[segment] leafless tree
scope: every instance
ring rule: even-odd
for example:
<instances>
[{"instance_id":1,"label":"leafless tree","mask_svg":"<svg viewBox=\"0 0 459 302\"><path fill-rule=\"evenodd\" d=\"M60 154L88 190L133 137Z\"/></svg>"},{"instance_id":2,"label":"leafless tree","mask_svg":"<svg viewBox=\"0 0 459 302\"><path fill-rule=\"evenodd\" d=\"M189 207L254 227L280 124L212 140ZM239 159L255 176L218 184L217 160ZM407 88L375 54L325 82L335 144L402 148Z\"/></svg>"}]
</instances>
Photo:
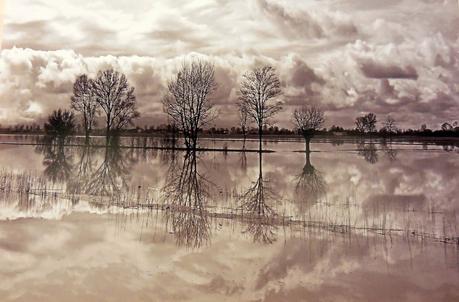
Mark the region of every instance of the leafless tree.
<instances>
[{"instance_id":1,"label":"leafless tree","mask_svg":"<svg viewBox=\"0 0 459 302\"><path fill-rule=\"evenodd\" d=\"M210 122L216 115L210 97L217 87L215 80L215 68L211 63L200 60L195 60L190 63L183 63L175 78L168 83L168 92L163 98L163 107L165 112L184 135L185 144L188 149L195 149L197 145L198 135L199 130Z\"/></svg>"},{"instance_id":2,"label":"leafless tree","mask_svg":"<svg viewBox=\"0 0 459 302\"><path fill-rule=\"evenodd\" d=\"M281 94L280 81L273 67L269 66L263 66L265 67L256 68L246 73L243 77L240 89L240 100L247 109L247 112L250 117L258 126L259 142L259 148L262 149L262 141L263 127L269 124L271 118L282 109L280 102L274 102L275 98Z\"/></svg>"},{"instance_id":3,"label":"leafless tree","mask_svg":"<svg viewBox=\"0 0 459 302\"><path fill-rule=\"evenodd\" d=\"M384 121L383 129L382 130L387 133L390 134L396 133L398 131L398 127L397 127L395 119L389 115L385 118L387 119Z\"/></svg>"},{"instance_id":4,"label":"leafless tree","mask_svg":"<svg viewBox=\"0 0 459 302\"><path fill-rule=\"evenodd\" d=\"M244 142L244 148L245 146L245 142L247 135L248 128L249 122L249 116L248 109L245 102L240 102L238 103L239 123L243 136Z\"/></svg>"},{"instance_id":5,"label":"leafless tree","mask_svg":"<svg viewBox=\"0 0 459 302\"><path fill-rule=\"evenodd\" d=\"M323 124L325 120L324 117L324 113L319 107L315 106L303 106L300 108L294 110L293 115L293 121L295 125L298 130L303 136L306 141L307 151L309 151L309 142L311 138L314 134L316 130L320 129Z\"/></svg>"},{"instance_id":6,"label":"leafless tree","mask_svg":"<svg viewBox=\"0 0 459 302\"><path fill-rule=\"evenodd\" d=\"M71 98L71 108L81 114L86 138L88 138L96 121L96 116L98 112L98 105L95 98L93 87L93 81L85 74L78 77L75 82L73 88L73 95Z\"/></svg>"},{"instance_id":7,"label":"leafless tree","mask_svg":"<svg viewBox=\"0 0 459 302\"><path fill-rule=\"evenodd\" d=\"M376 131L376 125L377 121L376 116L374 113L367 113L369 114L356 118L355 125L356 123L356 130L360 132L365 133L363 132L371 133Z\"/></svg>"},{"instance_id":8,"label":"leafless tree","mask_svg":"<svg viewBox=\"0 0 459 302\"><path fill-rule=\"evenodd\" d=\"M111 69L99 72L95 81L94 79L93 86L94 94L97 102L105 115L107 136L114 132L120 130L130 124L132 125L134 119L140 115L136 108L136 98L134 92L134 87L130 86L125 75Z\"/></svg>"}]
</instances>

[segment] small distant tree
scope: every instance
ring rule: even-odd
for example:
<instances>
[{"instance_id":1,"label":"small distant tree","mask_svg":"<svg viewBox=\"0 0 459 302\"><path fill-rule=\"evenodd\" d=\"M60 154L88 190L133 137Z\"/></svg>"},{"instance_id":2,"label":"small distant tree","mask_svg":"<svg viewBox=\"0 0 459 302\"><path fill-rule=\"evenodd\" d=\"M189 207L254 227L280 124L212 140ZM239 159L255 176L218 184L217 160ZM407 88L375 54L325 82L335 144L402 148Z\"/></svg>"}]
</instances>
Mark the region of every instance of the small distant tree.
<instances>
[{"instance_id":1,"label":"small distant tree","mask_svg":"<svg viewBox=\"0 0 459 302\"><path fill-rule=\"evenodd\" d=\"M98 104L95 97L93 86L93 81L89 79L87 75L80 75L76 80L73 87L73 95L71 98L71 108L77 112L81 114L85 136L88 138L93 128L96 124L96 116L98 112Z\"/></svg>"},{"instance_id":2,"label":"small distant tree","mask_svg":"<svg viewBox=\"0 0 459 302\"><path fill-rule=\"evenodd\" d=\"M50 114L47 121L44 125L45 132L49 135L66 136L72 134L75 128L75 122L73 113L71 111L58 109L58 110L53 111L51 115Z\"/></svg>"},{"instance_id":3,"label":"small distant tree","mask_svg":"<svg viewBox=\"0 0 459 302\"><path fill-rule=\"evenodd\" d=\"M368 133L371 133L376 131L376 125L377 121L376 116L374 113L367 113L369 114L356 118L355 125L356 123L356 131L364 133L364 132Z\"/></svg>"},{"instance_id":4,"label":"small distant tree","mask_svg":"<svg viewBox=\"0 0 459 302\"><path fill-rule=\"evenodd\" d=\"M390 115L386 117L386 119L383 124L383 131L389 134L392 134L397 132L398 131L398 127L397 127L395 119L393 118Z\"/></svg>"},{"instance_id":5,"label":"small distant tree","mask_svg":"<svg viewBox=\"0 0 459 302\"><path fill-rule=\"evenodd\" d=\"M275 98L281 94L281 88L280 81L273 67L271 66L263 66L265 67L256 68L246 73L243 77L240 89L240 101L247 109L248 114L257 125L259 138L259 146L261 151L262 143L263 128L269 124L272 117L282 109L280 102L274 102Z\"/></svg>"},{"instance_id":6,"label":"small distant tree","mask_svg":"<svg viewBox=\"0 0 459 302\"><path fill-rule=\"evenodd\" d=\"M238 103L239 123L240 126L244 141L246 140L248 130L249 120L249 115L248 110L245 103L244 102L240 102Z\"/></svg>"},{"instance_id":7,"label":"small distant tree","mask_svg":"<svg viewBox=\"0 0 459 302\"><path fill-rule=\"evenodd\" d=\"M133 121L140 116L140 115L136 108L136 98L134 92L135 88L130 86L125 75L111 69L99 72L97 78L93 82L93 91L96 101L102 110L105 116L106 126L106 132L107 136L114 132L122 129L128 125L133 125Z\"/></svg>"},{"instance_id":8,"label":"small distant tree","mask_svg":"<svg viewBox=\"0 0 459 302\"><path fill-rule=\"evenodd\" d=\"M317 130L321 128L325 120L324 117L324 113L319 107L315 106L302 106L301 108L297 109L293 112L293 121L295 125L298 130L303 136L306 142L307 151L309 151L309 144L310 140Z\"/></svg>"},{"instance_id":9,"label":"small distant tree","mask_svg":"<svg viewBox=\"0 0 459 302\"><path fill-rule=\"evenodd\" d=\"M199 130L209 123L216 115L210 97L217 87L215 79L215 68L211 63L200 60L196 60L189 63L184 63L181 67L175 78L168 83L168 93L164 96L162 101L164 111L181 132L183 133L187 149L194 149L197 147L198 135Z\"/></svg>"}]
</instances>

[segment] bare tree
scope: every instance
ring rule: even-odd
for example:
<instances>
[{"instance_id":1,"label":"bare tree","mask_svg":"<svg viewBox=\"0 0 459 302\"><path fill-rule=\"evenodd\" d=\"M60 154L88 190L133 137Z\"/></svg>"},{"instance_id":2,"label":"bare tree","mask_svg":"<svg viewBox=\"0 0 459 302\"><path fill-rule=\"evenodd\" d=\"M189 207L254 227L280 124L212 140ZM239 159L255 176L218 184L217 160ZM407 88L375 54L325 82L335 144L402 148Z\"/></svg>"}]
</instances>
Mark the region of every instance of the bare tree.
<instances>
[{"instance_id":1,"label":"bare tree","mask_svg":"<svg viewBox=\"0 0 459 302\"><path fill-rule=\"evenodd\" d=\"M396 133L398 131L398 127L397 127L395 119L388 115L386 118L386 119L383 124L384 125L382 130L390 134Z\"/></svg>"},{"instance_id":2,"label":"bare tree","mask_svg":"<svg viewBox=\"0 0 459 302\"><path fill-rule=\"evenodd\" d=\"M195 149L197 145L198 135L199 130L206 125L215 117L216 113L213 109L213 105L210 99L210 95L214 92L217 86L215 80L215 69L213 65L208 62L196 60L189 63L184 63L175 78L168 83L168 93L164 96L162 101L165 113L169 116L183 134L185 140L185 144L188 149Z\"/></svg>"},{"instance_id":3,"label":"bare tree","mask_svg":"<svg viewBox=\"0 0 459 302\"><path fill-rule=\"evenodd\" d=\"M376 131L376 125L377 121L376 116L374 113L367 113L369 114L356 118L355 125L356 123L356 130L360 132L365 133L363 132L371 133Z\"/></svg>"},{"instance_id":4,"label":"bare tree","mask_svg":"<svg viewBox=\"0 0 459 302\"><path fill-rule=\"evenodd\" d=\"M245 142L247 135L249 120L249 116L247 107L245 103L246 102L240 102L238 103L239 123L243 136L244 142L244 148L245 146Z\"/></svg>"},{"instance_id":5,"label":"bare tree","mask_svg":"<svg viewBox=\"0 0 459 302\"><path fill-rule=\"evenodd\" d=\"M282 108L279 102L274 103L274 99L281 94L280 82L274 68L270 66L263 66L265 67L256 68L246 73L243 77L240 89L240 99L241 101L247 109L247 113L258 126L259 142L259 148L262 149L262 141L263 127L269 124L271 118L282 109Z\"/></svg>"},{"instance_id":6,"label":"bare tree","mask_svg":"<svg viewBox=\"0 0 459 302\"><path fill-rule=\"evenodd\" d=\"M71 108L78 112L82 115L83 125L85 132L86 139L88 138L96 121L95 119L98 112L97 109L98 105L95 98L93 87L93 81L84 74L78 77L75 82L73 88L73 95L71 98Z\"/></svg>"},{"instance_id":7,"label":"bare tree","mask_svg":"<svg viewBox=\"0 0 459 302\"><path fill-rule=\"evenodd\" d=\"M309 143L311 138L314 134L316 130L320 129L323 124L325 120L324 117L324 113L319 107L313 106L303 106L300 108L294 110L293 115L293 121L295 125L298 130L303 136L306 142L307 152L309 151Z\"/></svg>"},{"instance_id":8,"label":"bare tree","mask_svg":"<svg viewBox=\"0 0 459 302\"><path fill-rule=\"evenodd\" d=\"M97 77L93 84L94 94L97 102L105 115L106 123L106 134L109 135L114 131L120 130L130 124L132 125L134 119L140 115L136 108L136 98L134 92L134 87L130 87L125 75L111 69L99 72Z\"/></svg>"}]
</instances>

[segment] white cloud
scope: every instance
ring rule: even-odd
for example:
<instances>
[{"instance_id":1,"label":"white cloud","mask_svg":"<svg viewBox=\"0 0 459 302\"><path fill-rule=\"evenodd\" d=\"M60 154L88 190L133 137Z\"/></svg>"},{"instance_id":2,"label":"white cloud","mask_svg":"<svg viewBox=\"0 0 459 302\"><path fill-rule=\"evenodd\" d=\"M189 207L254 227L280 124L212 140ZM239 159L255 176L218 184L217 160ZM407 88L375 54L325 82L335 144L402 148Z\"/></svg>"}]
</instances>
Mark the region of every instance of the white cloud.
<instances>
[{"instance_id":1,"label":"white cloud","mask_svg":"<svg viewBox=\"0 0 459 302\"><path fill-rule=\"evenodd\" d=\"M457 71L459 67L459 33L453 29L459 27L459 14L456 1L386 1L383 6L379 1L306 1L278 0L224 1L216 0L196 1L174 0L165 2L137 1L128 5L123 1L69 1L20 0L8 2L4 44L5 48L0 57L0 98L1 122L42 120L54 107L67 107L73 79L80 73L86 72L94 76L99 69L114 66L127 74L137 92L145 123L156 123L148 117L161 118L159 100L165 83L183 58L195 53L206 56L217 64L221 90L217 94L216 102L227 110L236 97L238 79L245 70L258 62L269 62L277 67L284 84L286 110L277 120L287 126L289 108L309 100L324 104L331 118L339 119L332 122L350 126L357 113L371 110L379 114L398 113L398 118L404 118L407 127L420 124L419 118L435 126L442 121L458 114ZM26 116L22 113L30 107L31 101L41 105L41 113ZM236 114L230 112L219 122L228 126ZM298 85L301 76L313 82ZM341 110L345 110L352 115L344 118ZM413 117L409 117L409 111L414 111Z\"/></svg>"}]
</instances>

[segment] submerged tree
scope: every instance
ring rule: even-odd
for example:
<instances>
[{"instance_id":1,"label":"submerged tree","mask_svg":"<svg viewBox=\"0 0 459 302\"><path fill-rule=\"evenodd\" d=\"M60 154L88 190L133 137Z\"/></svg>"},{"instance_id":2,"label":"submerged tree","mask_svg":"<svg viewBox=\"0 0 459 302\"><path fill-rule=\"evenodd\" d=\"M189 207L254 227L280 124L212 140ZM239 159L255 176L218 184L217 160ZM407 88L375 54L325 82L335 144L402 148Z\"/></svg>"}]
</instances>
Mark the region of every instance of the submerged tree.
<instances>
[{"instance_id":1,"label":"submerged tree","mask_svg":"<svg viewBox=\"0 0 459 302\"><path fill-rule=\"evenodd\" d=\"M211 63L200 60L195 60L190 63L184 63L181 67L175 78L168 83L168 92L163 98L163 108L165 113L170 117L172 121L179 129L183 133L187 149L195 149L197 146L198 136L198 132L216 116L210 97L216 88L215 75L215 68Z\"/></svg>"},{"instance_id":2,"label":"submerged tree","mask_svg":"<svg viewBox=\"0 0 459 302\"><path fill-rule=\"evenodd\" d=\"M246 73L243 77L240 89L240 101L247 110L247 112L250 117L256 124L258 128L259 142L259 148L262 149L262 142L263 128L269 124L272 117L282 109L280 102L275 102L275 98L281 94L281 86L280 81L273 67L269 66L263 66L265 67L256 68Z\"/></svg>"},{"instance_id":3,"label":"submerged tree","mask_svg":"<svg viewBox=\"0 0 459 302\"><path fill-rule=\"evenodd\" d=\"M136 98L134 92L134 87L130 86L125 75L111 69L99 72L97 78L93 82L93 91L96 101L99 105L105 115L106 129L107 136L122 129L128 125L132 125L134 120L140 116L140 115L136 108Z\"/></svg>"},{"instance_id":4,"label":"submerged tree","mask_svg":"<svg viewBox=\"0 0 459 302\"><path fill-rule=\"evenodd\" d=\"M313 106L304 106L299 109L295 109L293 116L293 121L295 125L298 130L303 136L305 140L306 144L306 152L309 152L309 143L311 139L315 133L323 124L325 120L323 111L319 107Z\"/></svg>"},{"instance_id":5,"label":"submerged tree","mask_svg":"<svg viewBox=\"0 0 459 302\"><path fill-rule=\"evenodd\" d=\"M96 123L96 116L98 112L98 105L96 101L93 86L93 81L86 76L88 75L80 75L76 80L73 87L73 95L71 98L71 108L77 112L79 112L81 115L86 138L89 137L92 130Z\"/></svg>"},{"instance_id":6,"label":"submerged tree","mask_svg":"<svg viewBox=\"0 0 459 302\"><path fill-rule=\"evenodd\" d=\"M73 133L75 129L75 124L74 117L73 113L67 110L58 109L53 111L51 115L49 116L47 121L44 126L46 134L50 135L54 135L62 137L67 136Z\"/></svg>"}]
</instances>

